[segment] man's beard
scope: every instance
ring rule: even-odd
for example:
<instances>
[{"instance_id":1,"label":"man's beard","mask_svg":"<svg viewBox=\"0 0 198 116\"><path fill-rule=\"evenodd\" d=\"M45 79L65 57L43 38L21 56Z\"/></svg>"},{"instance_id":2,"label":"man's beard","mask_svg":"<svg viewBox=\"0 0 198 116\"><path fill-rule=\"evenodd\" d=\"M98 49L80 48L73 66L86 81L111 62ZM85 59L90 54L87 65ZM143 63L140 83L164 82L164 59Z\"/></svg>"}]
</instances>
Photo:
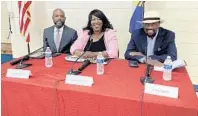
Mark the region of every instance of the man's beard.
<instances>
[{"instance_id":1,"label":"man's beard","mask_svg":"<svg viewBox=\"0 0 198 116\"><path fill-rule=\"evenodd\" d=\"M156 33L156 30L152 29L146 29L146 33L148 37L152 38L155 37ZM148 34L148 30L152 30L153 32L153 34L151 35Z\"/></svg>"},{"instance_id":2,"label":"man's beard","mask_svg":"<svg viewBox=\"0 0 198 116\"><path fill-rule=\"evenodd\" d=\"M61 28L65 23L65 21L56 21L58 22L54 22L54 23L57 29L58 27L58 29Z\"/></svg>"}]
</instances>

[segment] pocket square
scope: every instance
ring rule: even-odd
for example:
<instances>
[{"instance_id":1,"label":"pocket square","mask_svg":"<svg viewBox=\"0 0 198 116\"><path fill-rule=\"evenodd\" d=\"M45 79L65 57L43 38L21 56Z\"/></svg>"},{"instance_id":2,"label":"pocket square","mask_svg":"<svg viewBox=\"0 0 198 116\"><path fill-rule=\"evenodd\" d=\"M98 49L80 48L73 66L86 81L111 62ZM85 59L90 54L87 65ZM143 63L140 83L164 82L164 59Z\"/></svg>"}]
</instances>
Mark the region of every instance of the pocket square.
<instances>
[{"instance_id":1,"label":"pocket square","mask_svg":"<svg viewBox=\"0 0 198 116\"><path fill-rule=\"evenodd\" d=\"M157 51L161 51L161 48L158 48Z\"/></svg>"}]
</instances>

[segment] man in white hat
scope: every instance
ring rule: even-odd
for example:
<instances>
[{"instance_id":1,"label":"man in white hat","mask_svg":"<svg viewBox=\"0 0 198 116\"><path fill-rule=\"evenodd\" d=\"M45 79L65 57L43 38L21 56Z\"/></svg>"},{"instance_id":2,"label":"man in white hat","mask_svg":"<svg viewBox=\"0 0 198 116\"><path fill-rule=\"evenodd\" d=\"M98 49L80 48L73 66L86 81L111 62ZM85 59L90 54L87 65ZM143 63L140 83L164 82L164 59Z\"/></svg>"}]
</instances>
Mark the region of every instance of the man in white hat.
<instances>
[{"instance_id":1,"label":"man in white hat","mask_svg":"<svg viewBox=\"0 0 198 116\"><path fill-rule=\"evenodd\" d=\"M173 61L177 59L177 51L175 43L175 33L169 30L160 27L160 23L164 22L161 20L159 15L158 12L154 11L149 11L144 13L144 18L142 22L139 23L143 23L143 28L141 29L136 30L133 32L132 33L131 39L127 47L127 49L125 53L125 59L130 60L136 60L142 63L145 63L146 59L146 54L150 60L156 60L162 62L164 62L168 55L169 56L171 57Z\"/></svg>"}]
</instances>

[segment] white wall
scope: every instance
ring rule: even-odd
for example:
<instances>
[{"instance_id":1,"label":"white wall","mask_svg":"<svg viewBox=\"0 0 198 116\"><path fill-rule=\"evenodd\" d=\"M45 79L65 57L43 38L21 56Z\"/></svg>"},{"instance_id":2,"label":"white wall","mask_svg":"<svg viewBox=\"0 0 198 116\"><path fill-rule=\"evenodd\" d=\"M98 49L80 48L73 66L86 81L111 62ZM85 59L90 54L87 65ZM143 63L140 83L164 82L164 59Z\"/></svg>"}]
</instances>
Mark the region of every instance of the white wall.
<instances>
[{"instance_id":1,"label":"white wall","mask_svg":"<svg viewBox=\"0 0 198 116\"><path fill-rule=\"evenodd\" d=\"M88 13L93 9L97 8L102 10L106 15L117 31L117 35L119 40L120 58L123 58L128 42L130 38L129 27L129 22L131 17L132 11L132 1L121 1L123 2L115 1L107 2L103 1L99 2L76 2L63 1L49 2L33 1L31 9L32 16L31 29L31 50L39 48L42 44L42 38L43 28L53 25L52 18L51 19L53 9L58 8L64 9L67 18L66 23L67 25L72 27L77 30L78 30L85 26L87 22L88 17ZM154 2L148 1L150 2L146 2L146 10L155 10L159 12L161 16L165 21L162 25L164 27L174 31L176 34L176 43L177 45L179 58L186 60L188 64L187 68L192 78L193 82L198 83L198 38L198 28L197 24L198 18L198 2L176 2L166 1ZM7 6L9 12L13 13L13 16L11 20L14 34L11 36L12 48L14 57L18 57L27 54L25 39L21 37L19 33L18 20L18 10L16 0L11 2L5 2ZM6 11L4 9L5 13L2 13L2 35L6 35L7 17Z\"/></svg>"},{"instance_id":2,"label":"white wall","mask_svg":"<svg viewBox=\"0 0 198 116\"><path fill-rule=\"evenodd\" d=\"M7 25L9 25L8 21L9 17L8 19L8 14L11 14L9 13L8 12L7 3L6 2L2 2L1 5L1 16L2 14L3 18L1 18L1 42L4 43L10 43L11 42L10 39L7 39L9 30L9 26Z\"/></svg>"}]
</instances>

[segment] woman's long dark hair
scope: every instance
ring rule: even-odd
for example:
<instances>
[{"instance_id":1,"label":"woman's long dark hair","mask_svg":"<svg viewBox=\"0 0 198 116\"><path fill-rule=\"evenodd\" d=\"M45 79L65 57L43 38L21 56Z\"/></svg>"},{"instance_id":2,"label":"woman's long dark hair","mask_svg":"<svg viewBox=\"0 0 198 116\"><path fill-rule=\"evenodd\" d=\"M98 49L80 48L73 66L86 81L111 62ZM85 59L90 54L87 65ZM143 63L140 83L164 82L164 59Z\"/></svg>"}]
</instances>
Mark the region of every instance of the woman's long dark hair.
<instances>
[{"instance_id":1,"label":"woman's long dark hair","mask_svg":"<svg viewBox=\"0 0 198 116\"><path fill-rule=\"evenodd\" d=\"M92 16L93 15L97 17L101 20L102 20L103 24L102 28L102 32L104 32L106 29L107 28L113 29L113 27L107 18L102 11L98 10L99 9L96 9L92 10L89 14L88 18L88 22L87 26L82 29L85 30L89 30L89 33L87 34L92 35L93 34L93 30L91 26L91 22Z\"/></svg>"}]
</instances>

